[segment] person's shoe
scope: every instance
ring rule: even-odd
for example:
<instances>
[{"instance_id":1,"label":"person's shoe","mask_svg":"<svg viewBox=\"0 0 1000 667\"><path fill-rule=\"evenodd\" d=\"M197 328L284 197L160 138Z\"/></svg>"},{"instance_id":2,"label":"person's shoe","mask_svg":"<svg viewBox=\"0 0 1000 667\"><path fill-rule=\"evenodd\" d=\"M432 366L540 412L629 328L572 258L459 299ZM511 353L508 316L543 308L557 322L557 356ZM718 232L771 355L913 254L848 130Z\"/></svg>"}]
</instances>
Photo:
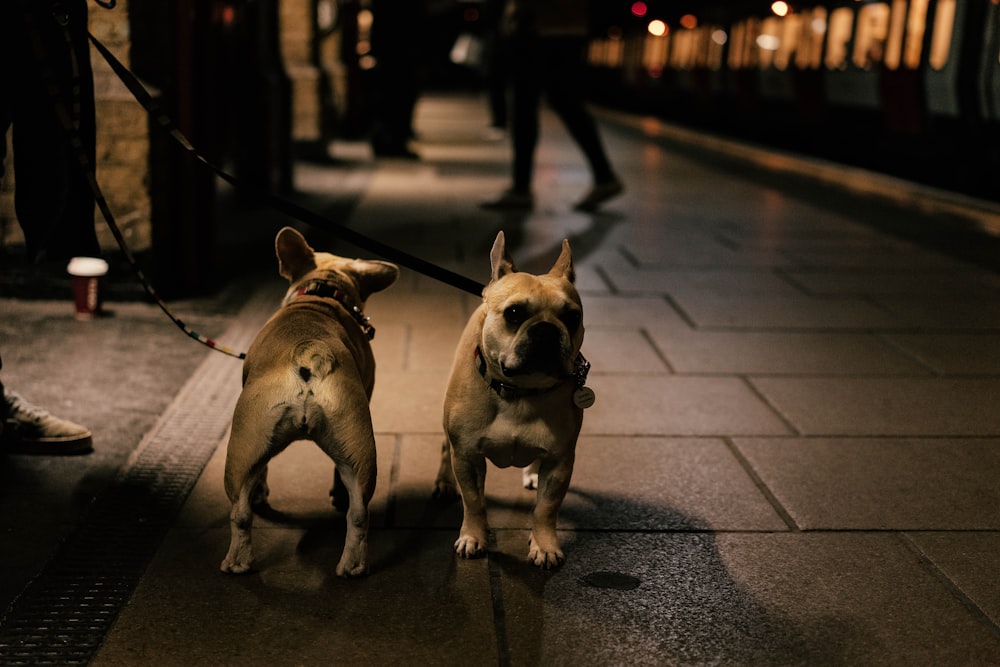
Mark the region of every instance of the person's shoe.
<instances>
[{"instance_id":1,"label":"person's shoe","mask_svg":"<svg viewBox=\"0 0 1000 667\"><path fill-rule=\"evenodd\" d=\"M620 194L624 191L624 185L617 177L610 180L596 183L583 199L576 203L573 208L578 211L591 212L595 211L604 202Z\"/></svg>"},{"instance_id":2,"label":"person's shoe","mask_svg":"<svg viewBox=\"0 0 1000 667\"><path fill-rule=\"evenodd\" d=\"M480 203L480 207L485 209L499 211L530 211L534 204L532 193L512 189L508 189L501 194L498 198Z\"/></svg>"},{"instance_id":3,"label":"person's shoe","mask_svg":"<svg viewBox=\"0 0 1000 667\"><path fill-rule=\"evenodd\" d=\"M3 420L0 430L0 441L4 451L15 453L53 455L85 453L92 450L92 433L86 428L73 422L59 418L28 402L15 392L5 390L0 398L0 416Z\"/></svg>"}]
</instances>

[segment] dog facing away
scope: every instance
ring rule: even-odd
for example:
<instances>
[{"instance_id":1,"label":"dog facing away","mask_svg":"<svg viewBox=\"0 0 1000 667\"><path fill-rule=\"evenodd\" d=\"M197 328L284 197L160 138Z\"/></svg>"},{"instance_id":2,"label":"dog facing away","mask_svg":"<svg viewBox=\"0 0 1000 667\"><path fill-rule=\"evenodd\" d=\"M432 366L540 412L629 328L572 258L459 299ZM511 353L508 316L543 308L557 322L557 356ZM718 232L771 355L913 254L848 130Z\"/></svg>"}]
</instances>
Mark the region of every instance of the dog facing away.
<instances>
[{"instance_id":1,"label":"dog facing away","mask_svg":"<svg viewBox=\"0 0 1000 667\"><path fill-rule=\"evenodd\" d=\"M368 296L390 286L400 274L396 265L376 260L348 259L313 250L299 232L287 226L278 232L275 243L280 274L291 283L280 309L267 322L249 348L243 367L243 387L234 411L225 467L225 490L231 503L231 544L220 569L228 573L250 572L253 560L251 538L254 505L267 504L267 463L295 440L313 440L335 463L333 505L342 510L343 496L347 497L345 546L335 572L345 578L367 573L368 505L376 485L376 450L369 404L374 385L375 364L370 344L373 331L362 311Z\"/></svg>"},{"instance_id":2,"label":"dog facing away","mask_svg":"<svg viewBox=\"0 0 1000 667\"><path fill-rule=\"evenodd\" d=\"M548 274L536 275L517 271L506 250L504 234L500 231L490 252L492 279L483 292L483 300L469 320L458 344L445 397L443 421L446 435L433 495L443 498L454 497L456 481L463 503L463 521L455 547L457 555L467 558L484 555L487 546L488 530L484 490L488 459L498 467L521 466L525 488L538 488L527 559L544 570L556 567L565 562L556 531L558 511L569 488L584 409L593 403L593 392L584 386L588 364L579 353L584 337L582 301L573 284L575 277L569 241L563 241L561 253Z\"/></svg>"}]
</instances>

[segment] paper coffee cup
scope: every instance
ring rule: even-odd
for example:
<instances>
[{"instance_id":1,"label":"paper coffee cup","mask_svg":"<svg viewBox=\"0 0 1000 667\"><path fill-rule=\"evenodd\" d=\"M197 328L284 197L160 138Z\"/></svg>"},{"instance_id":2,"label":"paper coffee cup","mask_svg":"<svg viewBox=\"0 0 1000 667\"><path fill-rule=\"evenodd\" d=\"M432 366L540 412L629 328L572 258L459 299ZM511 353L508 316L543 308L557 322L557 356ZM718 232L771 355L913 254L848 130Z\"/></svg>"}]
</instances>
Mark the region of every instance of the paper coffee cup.
<instances>
[{"instance_id":1,"label":"paper coffee cup","mask_svg":"<svg viewBox=\"0 0 1000 667\"><path fill-rule=\"evenodd\" d=\"M76 317L77 319L88 320L100 315L102 309L104 280L109 268L107 262L103 259L91 257L74 257L69 262L67 270L71 277Z\"/></svg>"}]
</instances>

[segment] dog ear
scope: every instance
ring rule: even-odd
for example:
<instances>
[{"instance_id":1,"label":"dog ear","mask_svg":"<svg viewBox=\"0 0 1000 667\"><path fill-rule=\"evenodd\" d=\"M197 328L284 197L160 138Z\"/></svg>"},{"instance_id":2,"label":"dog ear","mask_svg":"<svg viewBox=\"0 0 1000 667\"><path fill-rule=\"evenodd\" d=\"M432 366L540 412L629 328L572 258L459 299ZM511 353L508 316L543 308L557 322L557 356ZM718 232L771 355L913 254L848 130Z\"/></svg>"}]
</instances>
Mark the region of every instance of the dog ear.
<instances>
[{"instance_id":1,"label":"dog ear","mask_svg":"<svg viewBox=\"0 0 1000 667\"><path fill-rule=\"evenodd\" d=\"M575 282L575 270L573 265L572 254L568 240L564 239L562 243L562 249L559 257L550 271L550 275L559 276L563 277L571 283Z\"/></svg>"},{"instance_id":2,"label":"dog ear","mask_svg":"<svg viewBox=\"0 0 1000 667\"><path fill-rule=\"evenodd\" d=\"M491 251L490 256L491 263L492 281L496 281L509 273L513 273L517 271L511 258L506 250L504 232L500 231L497 236Z\"/></svg>"},{"instance_id":3,"label":"dog ear","mask_svg":"<svg viewBox=\"0 0 1000 667\"><path fill-rule=\"evenodd\" d=\"M279 274L293 282L315 268L314 250L308 245L304 237L296 229L289 227L284 227L278 232L275 243L276 254L279 262Z\"/></svg>"},{"instance_id":4,"label":"dog ear","mask_svg":"<svg viewBox=\"0 0 1000 667\"><path fill-rule=\"evenodd\" d=\"M390 286L396 281L399 275L399 269L395 264L378 260L364 260L358 259L353 261L350 268L356 279L361 300L366 301L369 296Z\"/></svg>"}]
</instances>

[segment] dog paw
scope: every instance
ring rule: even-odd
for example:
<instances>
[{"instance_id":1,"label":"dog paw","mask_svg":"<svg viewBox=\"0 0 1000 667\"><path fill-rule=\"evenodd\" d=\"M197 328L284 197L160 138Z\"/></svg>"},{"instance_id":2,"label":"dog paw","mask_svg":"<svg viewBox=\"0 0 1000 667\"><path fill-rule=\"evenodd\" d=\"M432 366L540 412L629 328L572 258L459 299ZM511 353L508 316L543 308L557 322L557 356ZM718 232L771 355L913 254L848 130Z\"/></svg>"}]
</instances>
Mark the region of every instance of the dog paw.
<instances>
[{"instance_id":1,"label":"dog paw","mask_svg":"<svg viewBox=\"0 0 1000 667\"><path fill-rule=\"evenodd\" d=\"M336 569L337 576L348 579L362 577L368 574L368 566L366 562L360 562L362 563L350 564L339 563Z\"/></svg>"},{"instance_id":2,"label":"dog paw","mask_svg":"<svg viewBox=\"0 0 1000 667\"><path fill-rule=\"evenodd\" d=\"M471 535L461 535L455 543L454 546L456 554L463 558L475 558L483 556L486 552L485 540L481 540Z\"/></svg>"},{"instance_id":3,"label":"dog paw","mask_svg":"<svg viewBox=\"0 0 1000 667\"><path fill-rule=\"evenodd\" d=\"M557 545L544 549L537 543L533 535L529 540L529 545L528 560L538 567L545 570L557 568L565 562L565 557L563 552Z\"/></svg>"},{"instance_id":4,"label":"dog paw","mask_svg":"<svg viewBox=\"0 0 1000 667\"><path fill-rule=\"evenodd\" d=\"M231 574L245 574L251 572L251 562L238 562L227 558L223 560L220 566L220 571Z\"/></svg>"}]
</instances>

